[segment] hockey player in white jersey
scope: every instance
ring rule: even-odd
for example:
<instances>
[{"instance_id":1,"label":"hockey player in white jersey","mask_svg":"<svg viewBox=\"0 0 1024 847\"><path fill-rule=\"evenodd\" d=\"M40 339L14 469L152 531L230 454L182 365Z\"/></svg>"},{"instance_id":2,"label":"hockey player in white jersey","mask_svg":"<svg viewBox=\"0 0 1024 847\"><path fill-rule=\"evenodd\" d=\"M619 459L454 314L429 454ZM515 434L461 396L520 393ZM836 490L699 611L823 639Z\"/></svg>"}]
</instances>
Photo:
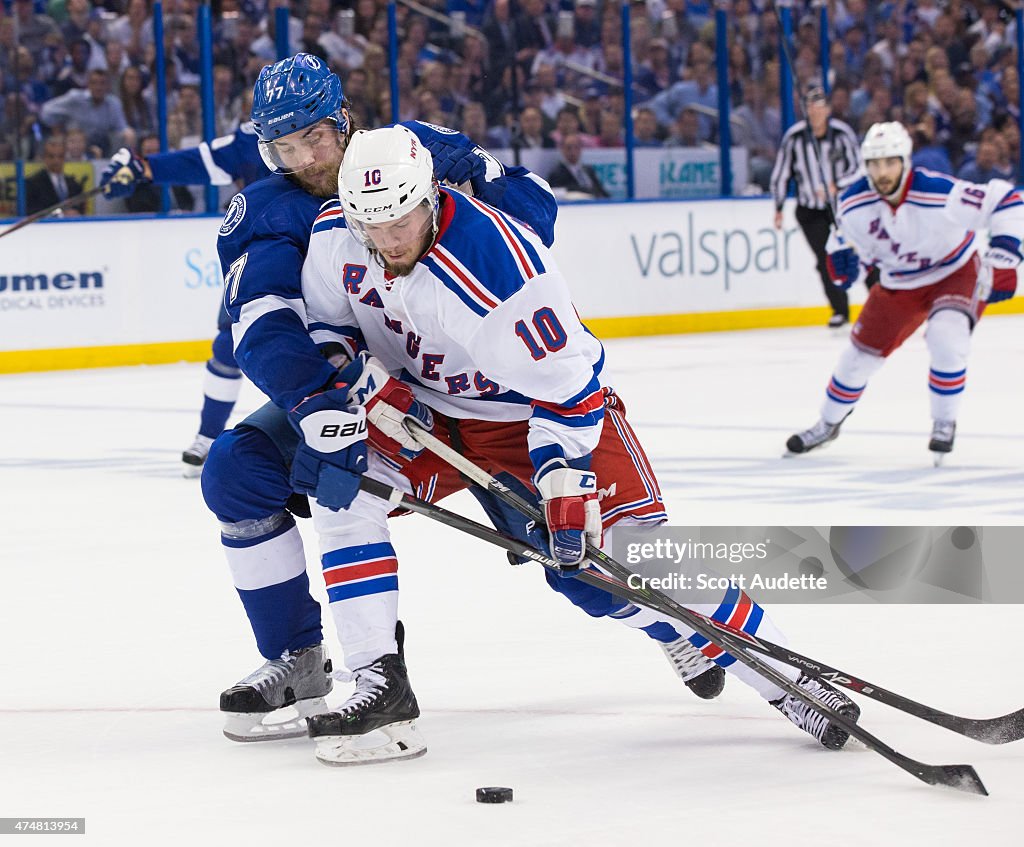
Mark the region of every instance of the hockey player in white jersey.
<instances>
[{"instance_id":1,"label":"hockey player in white jersey","mask_svg":"<svg viewBox=\"0 0 1024 847\"><path fill-rule=\"evenodd\" d=\"M880 284L872 288L827 387L820 420L809 429L788 438L787 447L792 455L806 452L834 440L874 374L884 362L924 321L930 360L928 385L933 426L928 446L938 463L953 447L957 416L965 386L971 334L987 304L1014 296L1018 266L1022 260L1021 239L1024 234L1024 201L1011 183L996 178L982 186L911 166L912 140L899 122L873 124L866 134L861 151L868 174L842 193L837 214L838 229L830 240L829 266L835 283L847 289L867 267L876 266L881 270ZM977 253L976 231L989 229L988 248L980 260Z\"/></svg>"},{"instance_id":2,"label":"hockey player in white jersey","mask_svg":"<svg viewBox=\"0 0 1024 847\"><path fill-rule=\"evenodd\" d=\"M523 224L477 200L437 187L429 152L409 130L401 126L353 134L340 173L340 207L322 210L302 271L303 300L314 342L339 344L359 354L325 390L304 399L289 415L302 437L291 478L296 489L317 496L314 512L331 609L356 690L338 711L309 717L309 733L317 742L317 759L327 764L355 764L420 755L427 749L414 724L419 712L396 635L398 560L390 541L387 502L365 494L354 495L345 475L363 471L342 448L332 460L332 445L345 448L366 421L370 446L367 474L434 502L467 485L453 468L420 447L402 426L410 416L491 472L508 472L539 493L550 529L549 550L568 578L579 571L586 543L607 543L616 525L656 526L667 520L656 478L615 394L602 380L604 349L579 321L564 280L540 239ZM659 626L672 638L684 638L730 670L826 747L840 748L848 734L678 622L621 602L608 616L647 632ZM760 607L734 586L717 603L694 607L717 619L777 640L779 633ZM814 696L855 720L860 710L841 693L780 664L779 670ZM567 595L585 585L549 573L549 583Z\"/></svg>"}]
</instances>

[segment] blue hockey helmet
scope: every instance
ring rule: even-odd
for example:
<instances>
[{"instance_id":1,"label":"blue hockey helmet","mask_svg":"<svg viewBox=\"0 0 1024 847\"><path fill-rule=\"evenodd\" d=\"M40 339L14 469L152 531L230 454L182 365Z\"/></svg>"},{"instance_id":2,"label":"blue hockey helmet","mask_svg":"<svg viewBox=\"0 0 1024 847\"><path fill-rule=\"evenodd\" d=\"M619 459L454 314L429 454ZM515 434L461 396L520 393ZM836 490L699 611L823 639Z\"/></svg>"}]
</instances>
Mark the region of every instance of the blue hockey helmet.
<instances>
[{"instance_id":1,"label":"blue hockey helmet","mask_svg":"<svg viewBox=\"0 0 1024 847\"><path fill-rule=\"evenodd\" d=\"M289 138L286 144L277 144L280 139L309 130L326 119L332 120L337 133L347 134L348 122L343 111L344 97L340 79L327 66L323 60L311 54L301 53L262 68L254 87L251 117L255 131L260 140L260 152L270 170L287 173L301 170L315 163L315 158L308 145L302 145L302 137Z\"/></svg>"}]
</instances>

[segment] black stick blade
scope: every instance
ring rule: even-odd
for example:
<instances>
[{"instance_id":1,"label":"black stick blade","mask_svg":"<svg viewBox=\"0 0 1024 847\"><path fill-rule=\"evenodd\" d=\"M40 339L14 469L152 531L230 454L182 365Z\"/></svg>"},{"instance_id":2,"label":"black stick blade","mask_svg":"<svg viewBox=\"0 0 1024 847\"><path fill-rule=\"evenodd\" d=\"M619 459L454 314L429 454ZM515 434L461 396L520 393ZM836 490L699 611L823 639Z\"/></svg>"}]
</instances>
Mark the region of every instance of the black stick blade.
<instances>
[{"instance_id":1,"label":"black stick blade","mask_svg":"<svg viewBox=\"0 0 1024 847\"><path fill-rule=\"evenodd\" d=\"M997 718L972 720L967 726L964 734L972 739L991 744L1002 744L1024 739L1024 708L1017 711Z\"/></svg>"},{"instance_id":2,"label":"black stick blade","mask_svg":"<svg viewBox=\"0 0 1024 847\"><path fill-rule=\"evenodd\" d=\"M986 796L990 795L973 766L966 765L931 766L919 775L922 780L933 785L943 785L963 792Z\"/></svg>"}]
</instances>

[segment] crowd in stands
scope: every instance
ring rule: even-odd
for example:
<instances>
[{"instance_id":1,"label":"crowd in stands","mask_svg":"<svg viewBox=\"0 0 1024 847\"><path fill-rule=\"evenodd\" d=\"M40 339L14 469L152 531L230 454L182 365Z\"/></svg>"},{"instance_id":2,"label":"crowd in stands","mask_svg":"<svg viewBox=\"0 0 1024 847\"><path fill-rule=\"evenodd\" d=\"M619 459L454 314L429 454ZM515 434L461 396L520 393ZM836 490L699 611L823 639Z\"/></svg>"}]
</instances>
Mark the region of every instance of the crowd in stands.
<instances>
[{"instance_id":1,"label":"crowd in stands","mask_svg":"<svg viewBox=\"0 0 1024 847\"><path fill-rule=\"evenodd\" d=\"M399 3L398 116L459 128L490 148L560 148L564 154L593 147L618 148L624 145L622 10L619 0L417 0L414 7ZM1009 5L995 0L828 0L831 36L828 78L833 114L862 134L875 121L901 120L915 137L915 162L979 182L997 176L1017 180L1020 142L1014 17ZM47 139L62 139L67 160L103 159L122 145L152 147L156 120L155 43L150 0L4 0L0 23L0 161L42 160ZM216 132L225 135L246 118L258 69L276 58L276 7L288 7L288 52L308 51L324 57L340 75L359 124L369 127L391 122L386 0L221 0L212 4ZM718 136L714 6L712 0L635 0L630 7L636 142L639 147L716 145ZM767 2L732 0L728 14L728 57L732 142L749 150L754 180L765 180L781 136L778 19ZM202 135L197 0L164 0L168 134L171 149L196 145ZM818 8L797 0L793 9L796 89L821 82ZM424 13L430 9L448 17L441 21Z\"/></svg>"}]
</instances>

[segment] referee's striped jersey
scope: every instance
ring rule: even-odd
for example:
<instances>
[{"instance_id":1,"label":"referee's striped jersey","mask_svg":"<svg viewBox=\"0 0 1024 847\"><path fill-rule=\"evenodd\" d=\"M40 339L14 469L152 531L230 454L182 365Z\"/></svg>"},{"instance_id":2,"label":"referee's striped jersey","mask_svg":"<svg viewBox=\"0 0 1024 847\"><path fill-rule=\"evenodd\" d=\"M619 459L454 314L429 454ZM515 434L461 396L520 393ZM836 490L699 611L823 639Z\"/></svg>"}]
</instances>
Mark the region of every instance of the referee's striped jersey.
<instances>
[{"instance_id":1,"label":"referee's striped jersey","mask_svg":"<svg viewBox=\"0 0 1024 847\"><path fill-rule=\"evenodd\" d=\"M839 192L855 180L862 170L857 137L849 125L837 119L829 118L825 136L818 141L823 161L823 168L819 168L816 157L815 144L806 120L795 123L783 137L771 176L770 187L776 209L782 210L790 179L795 179L798 205L823 210L827 204L827 188L819 195L822 185L822 171Z\"/></svg>"}]
</instances>

